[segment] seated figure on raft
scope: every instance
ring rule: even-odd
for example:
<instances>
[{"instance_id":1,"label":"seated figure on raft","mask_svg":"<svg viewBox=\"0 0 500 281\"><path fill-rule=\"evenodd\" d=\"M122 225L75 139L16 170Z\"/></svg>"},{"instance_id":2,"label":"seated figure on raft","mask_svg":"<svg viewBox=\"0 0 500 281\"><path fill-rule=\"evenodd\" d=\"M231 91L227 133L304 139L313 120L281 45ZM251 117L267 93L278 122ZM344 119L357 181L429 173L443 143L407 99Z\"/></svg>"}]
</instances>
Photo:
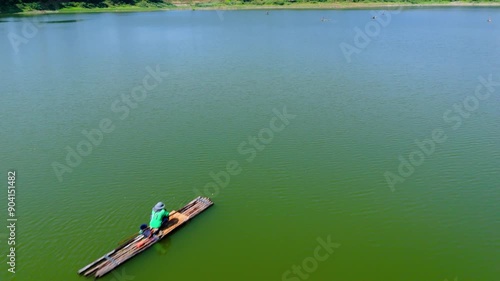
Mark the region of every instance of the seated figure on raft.
<instances>
[{"instance_id":1,"label":"seated figure on raft","mask_svg":"<svg viewBox=\"0 0 500 281\"><path fill-rule=\"evenodd\" d=\"M163 202L159 202L153 207L152 211L149 226L154 234L158 233L159 228L168 223L169 217L169 212L165 210L165 206Z\"/></svg>"},{"instance_id":2,"label":"seated figure on raft","mask_svg":"<svg viewBox=\"0 0 500 281\"><path fill-rule=\"evenodd\" d=\"M140 226L140 230L139 234L141 234L145 237L143 238L150 238L153 234L152 230L147 224L143 224Z\"/></svg>"}]
</instances>

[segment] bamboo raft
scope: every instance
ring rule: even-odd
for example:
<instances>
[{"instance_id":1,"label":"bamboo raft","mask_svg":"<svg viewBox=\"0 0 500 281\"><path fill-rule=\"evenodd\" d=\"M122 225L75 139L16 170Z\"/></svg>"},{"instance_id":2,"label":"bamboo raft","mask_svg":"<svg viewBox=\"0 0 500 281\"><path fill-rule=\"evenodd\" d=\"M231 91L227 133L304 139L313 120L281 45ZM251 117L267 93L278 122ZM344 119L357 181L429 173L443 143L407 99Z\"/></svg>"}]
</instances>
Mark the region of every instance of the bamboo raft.
<instances>
[{"instance_id":1,"label":"bamboo raft","mask_svg":"<svg viewBox=\"0 0 500 281\"><path fill-rule=\"evenodd\" d=\"M142 252L191 219L214 204L208 197L198 197L185 206L177 211L170 212L169 221L166 226L162 227L157 235L147 238L140 234L129 240L110 252L88 265L78 271L78 274L88 277L100 278L113 270L133 257Z\"/></svg>"}]
</instances>

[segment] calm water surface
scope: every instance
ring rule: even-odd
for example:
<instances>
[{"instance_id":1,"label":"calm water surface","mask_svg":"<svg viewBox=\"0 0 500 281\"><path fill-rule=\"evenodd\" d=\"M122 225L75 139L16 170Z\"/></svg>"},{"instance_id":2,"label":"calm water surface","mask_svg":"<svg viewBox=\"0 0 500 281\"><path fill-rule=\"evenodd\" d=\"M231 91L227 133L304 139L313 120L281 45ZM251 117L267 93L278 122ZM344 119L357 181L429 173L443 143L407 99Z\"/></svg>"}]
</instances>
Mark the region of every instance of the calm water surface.
<instances>
[{"instance_id":1,"label":"calm water surface","mask_svg":"<svg viewBox=\"0 0 500 281\"><path fill-rule=\"evenodd\" d=\"M356 49L348 62L339 46L343 43L355 46L356 29L377 26L369 10L324 11L243 11L177 11L142 13L55 15L25 18L5 17L0 21L1 171L4 188L8 169L17 170L17 274L7 273L5 234L2 238L2 280L85 280L76 274L77 270L110 250L148 220L150 209L160 199L174 210L201 193L212 197L216 205L155 247L137 257L116 272L130 279L111 274L102 280L337 280L341 281L380 280L388 281L499 280L500 240L499 174L500 156L500 8L451 8L447 9L410 9L391 15L391 21ZM80 146L88 155L58 179L53 167L57 163L67 166L66 156L86 139L82 131L97 129L102 121L113 130L89 148ZM241 172L230 177L227 187L216 190L203 188L213 181L210 174L226 170L227 161L237 161ZM413 151L414 172L404 174L391 190L384 175L388 172L399 176L400 154L406 160ZM325 261L312 261L315 248L329 238L340 245ZM145 95L136 90L139 102L125 100L155 68L169 75L147 80L152 85ZM481 100L473 97L482 77L491 75L497 89ZM415 142L430 139L437 128L445 140L423 155ZM269 134L270 120L285 109L292 116L282 130ZM1 192L1 217L6 225L7 189ZM308 267L310 272L284 274L295 265ZM260 132L263 142L249 144ZM16 51L10 40L21 40Z\"/></svg>"}]
</instances>

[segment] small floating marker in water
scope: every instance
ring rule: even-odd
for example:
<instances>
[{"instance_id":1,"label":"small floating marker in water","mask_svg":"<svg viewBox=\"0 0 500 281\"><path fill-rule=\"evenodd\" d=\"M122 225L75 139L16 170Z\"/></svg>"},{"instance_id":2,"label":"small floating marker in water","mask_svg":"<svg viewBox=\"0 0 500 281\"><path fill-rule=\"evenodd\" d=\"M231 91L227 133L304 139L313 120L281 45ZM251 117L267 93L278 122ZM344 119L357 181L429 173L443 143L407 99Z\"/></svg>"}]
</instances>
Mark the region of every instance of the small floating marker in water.
<instances>
[{"instance_id":1,"label":"small floating marker in water","mask_svg":"<svg viewBox=\"0 0 500 281\"><path fill-rule=\"evenodd\" d=\"M489 19L488 17L487 22L491 23L492 21L490 17Z\"/></svg>"}]
</instances>

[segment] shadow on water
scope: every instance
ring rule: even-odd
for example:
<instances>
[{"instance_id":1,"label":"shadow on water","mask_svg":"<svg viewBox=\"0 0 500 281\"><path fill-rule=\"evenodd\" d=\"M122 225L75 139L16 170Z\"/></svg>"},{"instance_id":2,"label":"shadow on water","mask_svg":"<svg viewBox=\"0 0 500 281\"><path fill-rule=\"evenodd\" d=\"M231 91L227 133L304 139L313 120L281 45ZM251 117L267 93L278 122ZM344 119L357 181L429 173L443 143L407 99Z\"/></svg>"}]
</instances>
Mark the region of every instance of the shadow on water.
<instances>
[{"instance_id":1,"label":"shadow on water","mask_svg":"<svg viewBox=\"0 0 500 281\"><path fill-rule=\"evenodd\" d=\"M161 240L156 243L152 246L155 251L161 255L165 255L168 251L171 245L171 237L167 236Z\"/></svg>"},{"instance_id":2,"label":"shadow on water","mask_svg":"<svg viewBox=\"0 0 500 281\"><path fill-rule=\"evenodd\" d=\"M54 24L59 23L67 23L83 21L82 19L74 19L70 20L58 20L44 21L40 21L40 23Z\"/></svg>"},{"instance_id":3,"label":"shadow on water","mask_svg":"<svg viewBox=\"0 0 500 281\"><path fill-rule=\"evenodd\" d=\"M70 23L84 21L81 19L74 19L72 20L57 20L43 21L39 21L36 23L45 24L53 24L66 23ZM1 23L14 22L23 22L20 20L0 20L0 25Z\"/></svg>"}]
</instances>

